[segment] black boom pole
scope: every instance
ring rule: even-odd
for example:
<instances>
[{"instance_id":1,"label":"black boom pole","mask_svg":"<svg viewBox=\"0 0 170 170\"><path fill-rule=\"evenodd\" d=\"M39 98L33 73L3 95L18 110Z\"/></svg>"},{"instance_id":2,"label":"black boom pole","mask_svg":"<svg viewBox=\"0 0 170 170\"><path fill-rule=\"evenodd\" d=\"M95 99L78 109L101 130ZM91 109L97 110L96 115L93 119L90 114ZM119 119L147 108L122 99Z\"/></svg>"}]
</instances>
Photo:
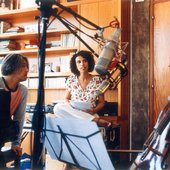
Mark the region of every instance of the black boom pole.
<instances>
[{"instance_id":1,"label":"black boom pole","mask_svg":"<svg viewBox=\"0 0 170 170\"><path fill-rule=\"evenodd\" d=\"M44 137L43 136L44 115L44 108L43 110L44 102L44 73L45 59L46 39L47 25L49 21L49 17L51 16L52 8L52 2L47 0L45 1L41 0L43 1L36 1L40 6L39 11L40 9L41 14L39 18L42 22L42 35L39 44L39 76L38 91L37 102L35 107L32 125L33 125L34 135L34 143L32 161L32 169L36 170L43 169L43 161L42 157Z\"/></svg>"},{"instance_id":2,"label":"black boom pole","mask_svg":"<svg viewBox=\"0 0 170 170\"><path fill-rule=\"evenodd\" d=\"M63 10L66 11L71 14L75 17L80 19L87 23L93 27L99 30L102 30L102 28L96 25L90 21L74 12L71 8L68 8L62 5L56 1L54 0L36 0L35 2L38 4L39 8L41 14L39 18L42 22L42 35L39 44L39 54L38 52L39 58L39 73L38 92L37 101L34 112L33 120L32 124L34 132L34 144L33 148L32 165L32 169L35 170L43 170L43 168L44 164L42 155L43 153L44 135L43 130L45 114L44 113L44 72L45 60L46 50L45 52L46 46L46 39L47 29L49 21L50 16L54 16L58 19L74 34L92 53L94 53L93 49L91 49L85 41L84 41L75 33L67 25L56 13L57 12L56 8L52 8L53 5L56 5ZM95 55L98 57L97 53Z\"/></svg>"}]
</instances>

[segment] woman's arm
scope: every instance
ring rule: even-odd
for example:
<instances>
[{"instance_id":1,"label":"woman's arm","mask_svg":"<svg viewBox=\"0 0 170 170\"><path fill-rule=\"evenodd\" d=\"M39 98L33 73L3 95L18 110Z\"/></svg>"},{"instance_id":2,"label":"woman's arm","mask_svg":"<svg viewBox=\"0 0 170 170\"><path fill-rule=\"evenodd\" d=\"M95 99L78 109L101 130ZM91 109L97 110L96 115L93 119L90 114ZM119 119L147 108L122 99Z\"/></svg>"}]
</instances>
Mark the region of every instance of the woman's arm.
<instances>
[{"instance_id":1,"label":"woman's arm","mask_svg":"<svg viewBox=\"0 0 170 170\"><path fill-rule=\"evenodd\" d=\"M104 95L99 95L98 100L98 102L95 108L93 108L93 113L97 113L99 111L104 107L105 102Z\"/></svg>"},{"instance_id":2,"label":"woman's arm","mask_svg":"<svg viewBox=\"0 0 170 170\"><path fill-rule=\"evenodd\" d=\"M90 110L86 110L86 112L91 114L91 115L95 114L99 111L104 107L105 103L104 95L99 95L98 98L98 102L96 106L97 107L95 107Z\"/></svg>"},{"instance_id":3,"label":"woman's arm","mask_svg":"<svg viewBox=\"0 0 170 170\"><path fill-rule=\"evenodd\" d=\"M71 99L71 95L70 91L66 90L65 97L65 102L68 103L69 103L70 99Z\"/></svg>"}]
</instances>

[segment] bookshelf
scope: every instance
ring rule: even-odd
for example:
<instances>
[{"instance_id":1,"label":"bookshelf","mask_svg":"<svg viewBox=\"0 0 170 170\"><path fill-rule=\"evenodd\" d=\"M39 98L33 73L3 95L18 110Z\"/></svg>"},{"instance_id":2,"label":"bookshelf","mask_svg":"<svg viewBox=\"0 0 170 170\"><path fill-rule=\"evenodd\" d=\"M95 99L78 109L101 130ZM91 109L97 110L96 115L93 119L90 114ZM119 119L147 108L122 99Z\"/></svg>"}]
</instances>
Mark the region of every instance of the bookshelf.
<instances>
[{"instance_id":1,"label":"bookshelf","mask_svg":"<svg viewBox=\"0 0 170 170\"><path fill-rule=\"evenodd\" d=\"M38 49L32 49L28 50L22 50L8 51L2 51L0 52L0 56L1 56L12 53L29 54L27 55L32 54L36 54L38 51ZM47 55L48 53L52 53L59 52L57 53L69 52L67 53L72 52L73 52L77 50L77 48L59 48L61 49L57 48L53 48L49 49L46 49Z\"/></svg>"},{"instance_id":2,"label":"bookshelf","mask_svg":"<svg viewBox=\"0 0 170 170\"><path fill-rule=\"evenodd\" d=\"M52 63L52 68L53 72L46 72L44 77L45 91L45 104L50 104L56 100L64 100L64 93L65 89L61 85L49 86L49 82L57 79L64 81L64 77L65 78L72 74L68 71L61 71L57 64L58 60L63 57L70 56L77 50L86 49L84 45L77 40L74 46L67 46L63 45L63 40L66 34L70 33L61 22L55 19L47 31L47 42L53 42L57 44L59 43L63 46L59 46L50 48L46 48L46 63ZM121 0L81 0L69 2L66 0L59 0L63 5L69 7L76 12L82 16L88 19L96 24L100 26L107 26L114 18L115 15L121 23ZM25 48L25 44L27 44L30 40L34 40L38 38L38 31L28 32L10 33L0 34L0 40L8 39L15 40L18 45L15 51L0 51L0 58L10 53L20 53L24 55L29 58L30 64L30 68L32 68L28 76L28 80L24 83L28 86L29 90L28 103L36 103L37 97L37 88L36 83L38 79L38 74L32 67L32 66L36 60L36 63L38 59L37 54L38 50L35 48ZM0 20L5 21L11 23L13 27L19 26L24 28L28 25L32 25L37 23L36 16L39 16L39 10L36 7L32 8L17 9L11 10L0 13ZM114 90L108 90L105 94L105 98L107 101L118 102L118 117L110 116L104 117L105 119L120 123L122 127L122 132L121 134L122 138L127 135L127 131L128 129L127 124L128 120L125 120L126 115L124 119L121 110L121 84L119 84L118 88ZM92 37L94 35L94 31L87 29L82 26L69 14L65 12L62 12L62 16L66 18L73 24L85 32L91 33ZM81 33L78 34L97 52L100 53L99 46L92 42L91 39L87 38ZM109 28L104 31L104 37L109 37L113 31L113 28ZM127 145L127 140L124 140L122 144L123 147ZM30 81L33 81L33 86L29 87ZM35 69L37 71L37 65Z\"/></svg>"},{"instance_id":3,"label":"bookshelf","mask_svg":"<svg viewBox=\"0 0 170 170\"><path fill-rule=\"evenodd\" d=\"M67 56L68 58L77 50L82 49L86 49L77 39L74 45L66 44L65 45L64 40L69 34L69 32L61 22L55 19L50 26L47 31L47 43L52 42L55 44L59 44L62 46L46 47L46 63L52 63L53 65L52 72L46 72L44 79L45 85L49 81L56 80L56 78L67 78L70 74L68 70L63 71L57 64L58 60ZM117 10L119 2L118 0L114 1L110 0L105 1L103 0L85 0L69 2L65 0L61 0L61 3L65 6L70 7L74 11L98 25L107 25L109 21L113 20L113 16L119 17L119 11ZM16 41L18 45L14 51L0 51L0 58L10 53L20 53L28 57L30 64L30 72L28 78L28 82L24 82L29 88L29 92L28 102L32 103L36 102L37 97L35 93L37 89L36 86L30 88L29 87L30 81L35 81L36 82L38 78L38 74L34 69L32 65L35 65L37 71L37 63L35 63L35 59L37 62L37 56L38 48L25 48L25 44L29 43L29 40L33 41L38 38L38 34L37 30L32 32L28 32L8 33L0 34L0 40L9 39ZM34 17L39 16L39 10L35 7L31 8L18 9L10 10L0 14L0 20L2 20L11 23L12 27L21 27L25 28L25 26L32 25L36 24L37 22ZM45 86L45 103L50 104L52 100L62 100L64 96L64 88L57 87L59 88ZM108 90L105 95L107 101L112 101L119 102L119 98L120 94L119 91L119 87L115 90ZM87 32L86 28L81 27L77 20L71 15L66 12L62 12L62 16L66 18L73 24L80 28L84 31ZM86 42L91 45L94 50L98 49L97 45L93 43L87 38L86 38L80 33L81 38L83 38ZM104 32L104 36L107 37L112 33L113 29L108 29ZM105 11L102 7L103 5L108 7L107 14L107 18L106 16ZM115 2L114 10L109 7L114 5ZM92 30L92 35L94 33ZM90 11L89 13L86 11Z\"/></svg>"},{"instance_id":4,"label":"bookshelf","mask_svg":"<svg viewBox=\"0 0 170 170\"><path fill-rule=\"evenodd\" d=\"M10 33L0 34L0 39L15 39L13 40L18 39L23 39L23 35L25 39L26 38L33 38L37 37L38 33L39 32L21 32L16 34L14 33ZM58 36L59 35L63 33L64 35L64 33L68 33L68 29L67 31L64 27L63 29L61 28L59 29L55 29L47 30L47 33L48 37Z\"/></svg>"},{"instance_id":5,"label":"bookshelf","mask_svg":"<svg viewBox=\"0 0 170 170\"><path fill-rule=\"evenodd\" d=\"M72 34L70 33L60 21L54 20L50 25L47 31L47 43L53 42L54 47L49 48L48 46L46 49L46 63L52 63L52 72L46 72L44 77L45 89L46 96L45 101L48 105L53 100L63 99L64 95L63 94L65 89L60 87L56 88L52 85L47 87L46 84L49 84L49 80L51 83L53 78L55 81L56 79L65 78L70 75L69 70L65 69L64 67L60 67L60 64L57 65L58 60L67 57L69 58L76 50L83 49L87 49L77 40L72 40L72 35L69 43L67 37ZM29 87L30 81L37 82L38 76L37 69L38 71L38 60L37 56L38 48L26 48L25 44L34 41L38 38L38 31L32 31L30 32L6 33L0 34L0 41L6 39L14 40L18 44L15 50L11 51L0 51L0 57L2 57L13 52L22 54L28 57L30 65L30 71L27 82L22 82L27 85L29 89L29 93L28 102L32 103L36 102L36 96L35 94L37 89L36 85L32 87ZM74 11L78 13L84 17L99 25L106 25L106 23L101 23L101 21L110 21L112 17L118 15L116 9L116 15L109 12L110 17L106 20L102 20L102 16L98 16L101 12L99 7L104 3L108 4L109 6L115 3L110 0L106 2L102 0L85 0L69 2L65 0L61 0L61 3L65 6L70 7ZM12 27L20 27L25 28L29 26L27 25L34 26L38 21L34 18L39 15L40 11L35 7L31 8L17 9L6 11L0 14L0 20L10 23ZM118 89L106 92L106 100L111 101L119 101L119 93ZM73 24L84 31L79 24L75 18L71 15L66 12L62 12L62 16L66 18ZM93 49L99 48L94 44L87 38L87 39L80 34L80 35L88 44L92 44ZM107 37L112 32L107 30L104 36ZM89 14L85 11L89 11L89 9L94 9ZM70 42L75 42L71 44ZM62 62L65 64L66 62Z\"/></svg>"},{"instance_id":6,"label":"bookshelf","mask_svg":"<svg viewBox=\"0 0 170 170\"><path fill-rule=\"evenodd\" d=\"M38 52L38 48L36 48L36 45L25 45L36 41L38 37L38 32L36 26L39 22L34 18L40 14L39 10L35 7L31 8L18 9L10 10L0 14L0 20L10 23L12 27L20 27L25 28L25 32L20 32L6 33L0 34L0 41L7 40L14 40L17 44L16 49L7 51L0 50L0 57L4 56L11 53L19 53L24 55L29 59L30 72L28 75L28 79L22 83L27 86L29 90L28 103L36 103L37 98L38 74L38 58L37 56ZM63 96L63 91L65 90L64 86L65 80L70 74L68 65L70 56L78 49L78 45L76 40L65 27L58 21L54 21L49 27L47 31L47 43L51 45L46 48L46 57L45 62L47 66L51 63L51 70L45 72L44 83L44 87L46 96L45 99L45 103L50 104L52 100L64 97ZM71 23L77 23L71 19L69 15L63 12L63 17L68 17ZM74 2L71 6L69 2L69 7L77 11L78 9ZM67 45L66 42L71 42ZM31 31L29 31L29 25ZM67 38L66 41L63 39ZM67 35L69 35L69 39ZM35 67L34 69L31 67ZM60 91L59 93L56 91ZM60 61L60 63L57 62Z\"/></svg>"}]
</instances>

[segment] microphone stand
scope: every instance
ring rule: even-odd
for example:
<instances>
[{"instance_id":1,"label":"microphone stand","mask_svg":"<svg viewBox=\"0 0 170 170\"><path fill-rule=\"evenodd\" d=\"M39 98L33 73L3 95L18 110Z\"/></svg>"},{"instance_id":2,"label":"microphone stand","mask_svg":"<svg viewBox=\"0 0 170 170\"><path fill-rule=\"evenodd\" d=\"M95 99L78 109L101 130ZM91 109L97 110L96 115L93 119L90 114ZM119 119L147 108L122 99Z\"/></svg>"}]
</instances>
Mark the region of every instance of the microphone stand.
<instances>
[{"instance_id":1,"label":"microphone stand","mask_svg":"<svg viewBox=\"0 0 170 170\"><path fill-rule=\"evenodd\" d=\"M43 146L44 139L43 141L43 134L44 116L44 108L43 110L44 102L44 72L45 60L46 50L45 52L46 46L46 39L47 25L49 21L49 16L50 18L52 11L53 13L52 7L52 3L50 3L46 1L42 1L39 9L41 12L41 17L40 16L39 19L41 18L42 21L42 37L39 47L38 56L39 54L39 75L38 92L38 96L37 101L34 112L33 120L32 124L34 132L34 144L32 162L32 169L38 170L39 169L43 169L43 162L42 158Z\"/></svg>"},{"instance_id":2,"label":"microphone stand","mask_svg":"<svg viewBox=\"0 0 170 170\"><path fill-rule=\"evenodd\" d=\"M32 169L35 170L43 170L44 163L42 157L43 151L44 133L43 135L44 117L45 119L44 110L44 72L45 60L46 50L45 52L46 46L46 39L47 25L49 21L50 16L54 16L67 27L70 31L72 33L89 49L92 53L98 57L98 53L97 55L90 46L78 35L76 33L73 29L71 29L69 25L57 14L56 15L57 9L52 9L52 5L56 5L63 10L66 11L71 14L75 17L78 18L83 21L92 26L98 30L102 30L104 29L100 27L83 17L76 13L70 8L68 8L62 5L54 0L36 0L36 2L40 7L39 9L41 13L41 17L39 17L39 19L41 18L43 23L42 29L43 28L42 34L42 38L39 47L39 52L38 50L39 56L39 75L38 92L38 96L37 101L34 112L33 120L32 124L34 132L34 145L33 150L32 165Z\"/></svg>"},{"instance_id":3,"label":"microphone stand","mask_svg":"<svg viewBox=\"0 0 170 170\"><path fill-rule=\"evenodd\" d=\"M96 29L101 31L104 29L100 27L92 22L88 20L82 16L73 11L71 8L66 7L59 3L59 2L56 1L53 3L63 10L66 11L71 14L76 18L78 18L83 21L90 25ZM56 14L55 17L62 23L63 23L68 30L70 30L70 32L74 34L86 47L97 57L99 57L91 47L78 35L77 34L74 30L70 28L70 27L60 16Z\"/></svg>"}]
</instances>

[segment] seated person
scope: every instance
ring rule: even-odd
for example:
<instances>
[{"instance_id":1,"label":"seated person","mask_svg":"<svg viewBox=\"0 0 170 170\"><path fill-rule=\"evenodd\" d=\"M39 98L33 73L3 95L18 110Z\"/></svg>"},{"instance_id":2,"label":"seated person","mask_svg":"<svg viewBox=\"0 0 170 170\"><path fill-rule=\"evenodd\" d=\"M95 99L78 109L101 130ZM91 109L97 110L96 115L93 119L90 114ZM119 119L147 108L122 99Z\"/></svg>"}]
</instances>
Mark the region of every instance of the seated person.
<instances>
[{"instance_id":1,"label":"seated person","mask_svg":"<svg viewBox=\"0 0 170 170\"><path fill-rule=\"evenodd\" d=\"M23 126L24 121L25 117L25 111L27 95L27 89L24 85L20 84L21 81L25 81L27 79L28 69L28 62L27 58L20 54L9 54L3 59L1 68L2 76L1 78L0 76L0 100L1 106L4 102L4 107L0 107L0 147L2 147L7 140L11 138L12 145L12 149L19 157L22 154L20 145ZM0 167L5 166L2 160L0 160ZM8 130L10 126L11 127L10 131L12 131L10 134ZM0 159L2 158L1 154ZM14 130L14 135L13 133Z\"/></svg>"},{"instance_id":2,"label":"seated person","mask_svg":"<svg viewBox=\"0 0 170 170\"><path fill-rule=\"evenodd\" d=\"M102 80L99 76L93 76L93 75L89 73L92 72L94 68L95 62L92 54L88 51L78 51L80 52L74 54L71 59L70 61L70 65L71 71L74 75L72 75L68 78L66 82L66 86L65 103L60 103L55 105L54 108L54 114L58 116L59 117L66 117L71 116L77 118L93 121L95 121L99 126L108 127L112 124L111 123L105 120L100 118L97 114L98 111L103 108L104 104L105 104L104 95L102 94L98 95L97 93L97 89L100 85ZM71 102L72 101L79 101L89 103L91 104L91 107L85 110L78 110L72 107Z\"/></svg>"}]
</instances>

